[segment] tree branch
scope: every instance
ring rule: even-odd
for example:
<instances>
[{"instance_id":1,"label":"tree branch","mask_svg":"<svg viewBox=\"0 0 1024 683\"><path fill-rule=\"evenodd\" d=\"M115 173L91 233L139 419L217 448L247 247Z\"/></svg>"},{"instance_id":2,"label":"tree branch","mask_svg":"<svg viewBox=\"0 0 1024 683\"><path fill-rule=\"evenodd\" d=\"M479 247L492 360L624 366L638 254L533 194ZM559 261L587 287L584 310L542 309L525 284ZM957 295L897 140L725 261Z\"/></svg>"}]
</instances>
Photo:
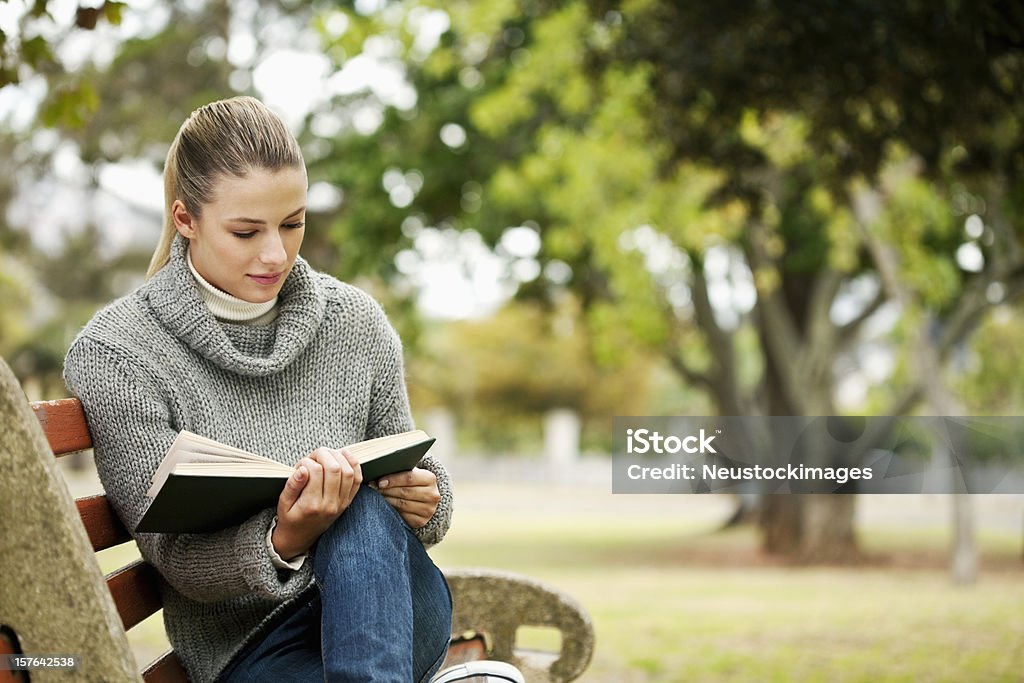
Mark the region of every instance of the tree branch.
<instances>
[{"instance_id":1,"label":"tree branch","mask_svg":"<svg viewBox=\"0 0 1024 683\"><path fill-rule=\"evenodd\" d=\"M758 286L757 291L759 305L758 310L762 327L762 342L765 352L777 371L781 385L782 394L792 414L804 414L804 399L800 388L804 383L797 360L804 350L794 322L780 295L779 286L767 292ZM770 268L775 270L775 264L766 252L762 241L763 227L758 221L753 221L745 250L757 287L757 272Z\"/></svg>"},{"instance_id":2,"label":"tree branch","mask_svg":"<svg viewBox=\"0 0 1024 683\"><path fill-rule=\"evenodd\" d=\"M674 371L689 383L702 387L714 396L715 394L713 381L710 375L699 371L691 367L684 361L681 353L678 348L672 344L668 344L663 350L665 355Z\"/></svg>"},{"instance_id":3,"label":"tree branch","mask_svg":"<svg viewBox=\"0 0 1024 683\"><path fill-rule=\"evenodd\" d=\"M853 341L863 324L875 314L889 299L884 288L880 287L875 296L855 318L837 328L837 347L841 348L846 346Z\"/></svg>"},{"instance_id":4,"label":"tree branch","mask_svg":"<svg viewBox=\"0 0 1024 683\"><path fill-rule=\"evenodd\" d=\"M712 305L710 301L707 284L703 268L694 267L691 283L691 291L697 323L700 329L704 330L709 351L714 359L714 364L717 369L718 381L731 381L735 373L735 360L733 356L732 334L723 329L715 319Z\"/></svg>"},{"instance_id":5,"label":"tree branch","mask_svg":"<svg viewBox=\"0 0 1024 683\"><path fill-rule=\"evenodd\" d=\"M992 304L988 299L987 290L994 283L1002 283L1007 289L1007 299L1014 300L1019 297L1024 286L1024 265L1020 264L1008 265L1002 273L981 273L969 283L954 309L943 322L943 332L937 344L940 353L944 358L954 346L962 341L973 329L981 316Z\"/></svg>"},{"instance_id":6,"label":"tree branch","mask_svg":"<svg viewBox=\"0 0 1024 683\"><path fill-rule=\"evenodd\" d=\"M815 279L808 310L808 320L804 353L800 354L797 365L799 376L805 380L809 386L821 386L816 379L831 373L836 347L836 327L831 320L830 314L832 303L840 288L843 277L841 273L831 268L825 268ZM815 401L820 401L824 397L817 397ZM827 400L831 406L831 395Z\"/></svg>"},{"instance_id":7,"label":"tree branch","mask_svg":"<svg viewBox=\"0 0 1024 683\"><path fill-rule=\"evenodd\" d=\"M674 370L689 381L704 387L713 398L721 414L745 414L744 400L741 396L736 366L734 334L722 328L715 319L703 269L695 265L692 270L690 289L698 329L703 333L705 343L712 358L711 370L702 373L686 363L679 351L680 345L677 334L670 340L666 355ZM691 264L699 263L695 256L691 254Z\"/></svg>"}]
</instances>

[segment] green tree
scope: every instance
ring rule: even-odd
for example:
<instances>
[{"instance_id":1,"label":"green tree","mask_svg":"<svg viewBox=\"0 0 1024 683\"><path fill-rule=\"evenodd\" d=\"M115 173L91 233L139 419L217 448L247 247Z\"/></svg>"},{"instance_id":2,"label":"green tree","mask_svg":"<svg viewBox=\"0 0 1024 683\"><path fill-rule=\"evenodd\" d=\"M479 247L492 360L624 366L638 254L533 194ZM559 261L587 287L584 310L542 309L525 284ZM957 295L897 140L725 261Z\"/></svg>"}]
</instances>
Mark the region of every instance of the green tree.
<instances>
[{"instance_id":1,"label":"green tree","mask_svg":"<svg viewBox=\"0 0 1024 683\"><path fill-rule=\"evenodd\" d=\"M467 129L473 158L485 160L472 177L461 167L443 176L452 187L474 179L484 199L475 212L462 211L455 192L441 193L444 202L410 206L430 224L446 221L493 236L497 227L534 221L544 236L543 258L568 263L597 335L625 330L668 358L681 377L706 390L722 414L818 414L834 412L840 359L856 364L855 347L866 322L887 303L899 306L904 326L941 330L936 339L926 338L931 367L941 364L991 303L995 286L1011 300L1019 290L1020 120L1020 22L1016 6L995 2L941 7L854 2L822 10L791 2L706 6L638 1L618 3L448 3L452 25L440 48L410 67L420 93L429 93L409 125L382 134L419 130L417 122L457 120ZM764 517L765 548L813 559L844 559L856 554L851 498L770 498ZM889 392L880 413L905 414L921 399L929 373L918 366ZM979 268L965 268L956 256L967 243L983 256ZM907 334L890 342L897 351L914 354L923 337ZM984 235L964 236L964 217L983 213ZM472 101L465 107L467 80L476 84ZM556 289L539 282L526 293Z\"/></svg>"},{"instance_id":2,"label":"green tree","mask_svg":"<svg viewBox=\"0 0 1024 683\"><path fill-rule=\"evenodd\" d=\"M73 15L54 17L55 7L47 0L34 0L17 19L17 30L11 33L0 30L0 88L26 81L37 75L45 78L51 86L48 99L40 111L41 119L48 125L80 125L90 117L99 105L97 93L88 79L78 77L65 63L59 49L61 43L71 34L80 31L91 31L104 24L119 26L125 3L112 0L105 0L97 6L78 5Z\"/></svg>"},{"instance_id":3,"label":"green tree","mask_svg":"<svg viewBox=\"0 0 1024 683\"><path fill-rule=\"evenodd\" d=\"M794 0L706 5L696 3L467 0L446 3L406 0L363 15L350 4L259 4L301 28L310 15L337 70L364 52L387 55L416 90L416 105L387 103L366 89L335 97L311 116L301 138L309 153L311 181L326 180L344 193L339 205L310 219L313 262L350 279L358 273L376 283L396 282L395 257L420 229L473 230L495 245L509 226L533 225L543 238L543 275L520 286L520 296L552 303L569 287L585 310L592 352L600 362L622 362L631 343L660 353L681 378L704 390L720 413L810 414L834 412L842 364L857 368L860 336L878 311L897 307L902 317L885 341L904 359L886 386L872 394L877 412L905 414L921 400L928 382L994 301L1015 301L1020 288L1022 187L1022 12L1013 2L883 3L860 0L811 8ZM83 71L94 94L41 119L77 142L85 158L96 163L141 154L158 162L168 138L167 120L180 121L188 106L247 86L211 45L225 36L236 6L211 1L179 15L155 36L125 43L110 66ZM775 497L764 514L765 548L815 559L855 555L850 498ZM50 103L77 87L54 67ZM448 22L437 45L422 43L433 20ZM380 114L380 125L360 128L352 124L364 110ZM340 118L340 133L316 123ZM208 58L186 67L196 48ZM27 72L50 72L23 59ZM963 233L965 217L981 229Z\"/></svg>"},{"instance_id":4,"label":"green tree","mask_svg":"<svg viewBox=\"0 0 1024 683\"><path fill-rule=\"evenodd\" d=\"M459 415L460 428L477 447L487 453L537 450L541 415L553 409L569 408L579 415L583 424L583 441L609 448L608 414L647 414L666 387L657 380L664 363L633 343L619 350L629 354L628 361L609 364L598 360L580 308L571 296L552 308L533 301L512 302L486 319L457 321L430 327L408 369L411 398L419 408L436 405L449 408Z\"/></svg>"},{"instance_id":5,"label":"green tree","mask_svg":"<svg viewBox=\"0 0 1024 683\"><path fill-rule=\"evenodd\" d=\"M949 380L970 414L991 415L1019 415L1024 407L1024 379L1019 370L1024 364L1024 351L1016 341L1024 331L1024 324L1017 309L1007 306L997 307L981 324L969 344L959 350L954 365L954 376Z\"/></svg>"}]
</instances>

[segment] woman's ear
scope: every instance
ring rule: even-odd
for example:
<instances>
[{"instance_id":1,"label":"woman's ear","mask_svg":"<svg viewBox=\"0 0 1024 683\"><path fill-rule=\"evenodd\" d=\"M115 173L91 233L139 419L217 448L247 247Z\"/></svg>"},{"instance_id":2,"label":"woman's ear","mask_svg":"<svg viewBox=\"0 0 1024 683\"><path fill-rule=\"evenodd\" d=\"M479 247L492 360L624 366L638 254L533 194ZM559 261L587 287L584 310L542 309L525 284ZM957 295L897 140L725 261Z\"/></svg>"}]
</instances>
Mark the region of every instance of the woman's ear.
<instances>
[{"instance_id":1,"label":"woman's ear","mask_svg":"<svg viewBox=\"0 0 1024 683\"><path fill-rule=\"evenodd\" d=\"M175 200L172 204L170 213L176 229L182 235L186 238L191 239L197 235L195 221L186 208L184 204L181 200Z\"/></svg>"}]
</instances>

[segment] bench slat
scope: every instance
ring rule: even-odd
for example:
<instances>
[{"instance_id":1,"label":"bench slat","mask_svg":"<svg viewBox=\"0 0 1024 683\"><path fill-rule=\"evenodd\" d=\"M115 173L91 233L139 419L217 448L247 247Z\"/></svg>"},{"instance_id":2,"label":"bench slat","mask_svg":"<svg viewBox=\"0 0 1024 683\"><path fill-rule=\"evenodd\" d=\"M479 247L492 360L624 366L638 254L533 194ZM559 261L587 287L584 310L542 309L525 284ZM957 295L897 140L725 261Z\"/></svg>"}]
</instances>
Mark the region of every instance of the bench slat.
<instances>
[{"instance_id":1,"label":"bench slat","mask_svg":"<svg viewBox=\"0 0 1024 683\"><path fill-rule=\"evenodd\" d=\"M42 426L51 448L56 456L71 454L92 447L91 435L88 429L83 409L78 399L69 398L51 401L32 402L31 406Z\"/></svg>"},{"instance_id":2,"label":"bench slat","mask_svg":"<svg viewBox=\"0 0 1024 683\"><path fill-rule=\"evenodd\" d=\"M141 560L139 560L106 576L107 584L125 629L129 629L161 609L162 605L159 589L158 574L152 566Z\"/></svg>"},{"instance_id":3,"label":"bench slat","mask_svg":"<svg viewBox=\"0 0 1024 683\"><path fill-rule=\"evenodd\" d=\"M176 654L173 650L169 650L147 666L141 674L146 683L178 683L187 682L187 675Z\"/></svg>"},{"instance_id":4,"label":"bench slat","mask_svg":"<svg viewBox=\"0 0 1024 683\"><path fill-rule=\"evenodd\" d=\"M113 547L132 540L129 533L113 510L106 496L100 494L76 499L76 506L94 551L98 551Z\"/></svg>"},{"instance_id":5,"label":"bench slat","mask_svg":"<svg viewBox=\"0 0 1024 683\"><path fill-rule=\"evenodd\" d=\"M488 648L485 636L481 634L469 633L459 636L453 636L450 641L448 653L441 669L474 661L487 659Z\"/></svg>"},{"instance_id":6,"label":"bench slat","mask_svg":"<svg viewBox=\"0 0 1024 683\"><path fill-rule=\"evenodd\" d=\"M4 658L9 655L14 655L23 654L22 650L17 642L17 636L6 626L0 626L0 658ZM28 683L28 673L23 670L15 670L4 668L0 668L0 683Z\"/></svg>"}]
</instances>

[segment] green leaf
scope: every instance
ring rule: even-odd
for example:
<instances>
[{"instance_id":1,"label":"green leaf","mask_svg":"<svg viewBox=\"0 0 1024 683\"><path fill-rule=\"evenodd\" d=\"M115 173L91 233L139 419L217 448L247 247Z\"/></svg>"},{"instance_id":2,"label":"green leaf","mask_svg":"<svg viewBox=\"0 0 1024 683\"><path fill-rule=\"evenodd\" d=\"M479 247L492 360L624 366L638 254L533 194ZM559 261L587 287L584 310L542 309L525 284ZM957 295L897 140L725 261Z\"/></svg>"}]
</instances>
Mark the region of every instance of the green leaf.
<instances>
[{"instance_id":1,"label":"green leaf","mask_svg":"<svg viewBox=\"0 0 1024 683\"><path fill-rule=\"evenodd\" d=\"M54 92L50 100L43 105L40 116L45 127L76 129L83 127L99 109L100 100L97 91L91 83L83 81L65 85Z\"/></svg>"},{"instance_id":2,"label":"green leaf","mask_svg":"<svg viewBox=\"0 0 1024 683\"><path fill-rule=\"evenodd\" d=\"M103 4L103 13L106 19L111 25L118 26L121 24L122 20L123 10L127 7L127 3L108 0Z\"/></svg>"},{"instance_id":3,"label":"green leaf","mask_svg":"<svg viewBox=\"0 0 1024 683\"><path fill-rule=\"evenodd\" d=\"M34 0L32 7L30 10L29 15L34 18L39 18L47 14L47 10L48 0Z\"/></svg>"},{"instance_id":4,"label":"green leaf","mask_svg":"<svg viewBox=\"0 0 1024 683\"><path fill-rule=\"evenodd\" d=\"M24 62L35 70L40 70L46 65L54 62L52 50L46 39L41 36L36 36L22 42L20 48L21 57Z\"/></svg>"}]
</instances>

